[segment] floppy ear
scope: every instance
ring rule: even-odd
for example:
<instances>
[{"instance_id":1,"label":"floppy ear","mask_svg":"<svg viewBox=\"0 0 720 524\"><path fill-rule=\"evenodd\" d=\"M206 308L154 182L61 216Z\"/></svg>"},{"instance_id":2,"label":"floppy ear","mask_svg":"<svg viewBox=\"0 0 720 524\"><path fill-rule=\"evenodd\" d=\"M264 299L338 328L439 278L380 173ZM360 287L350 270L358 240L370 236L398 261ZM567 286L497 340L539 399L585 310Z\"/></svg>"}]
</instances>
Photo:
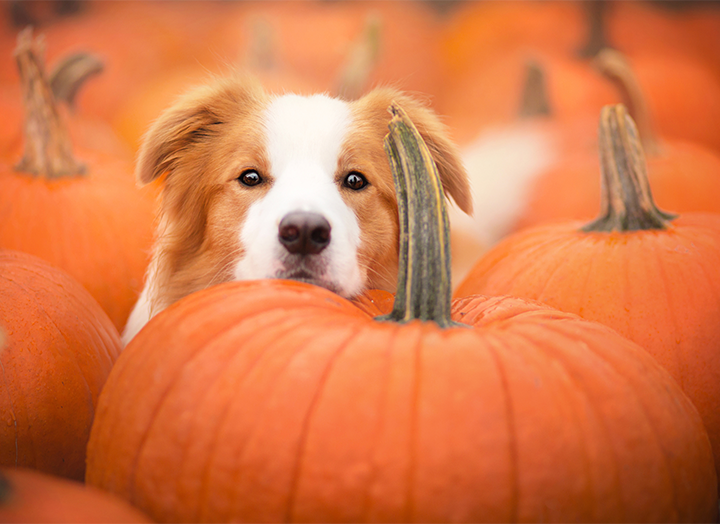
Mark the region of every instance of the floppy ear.
<instances>
[{"instance_id":1,"label":"floppy ear","mask_svg":"<svg viewBox=\"0 0 720 524\"><path fill-rule=\"evenodd\" d=\"M460 209L468 214L472 214L472 198L467 171L462 161L459 149L451 139L447 128L432 109L417 99L393 88L377 88L358 101L361 105L367 104L375 110L376 114L382 114L385 132L390 118L388 108L393 101L402 107L413 122L429 149L437 166L445 194L453 199Z\"/></svg>"},{"instance_id":2,"label":"floppy ear","mask_svg":"<svg viewBox=\"0 0 720 524\"><path fill-rule=\"evenodd\" d=\"M183 95L154 122L144 136L138 154L136 166L136 180L142 185L149 183L164 173L173 170L177 163L192 146L201 142L216 133L218 128L230 115L242 118L242 114L265 96L259 81L249 76L236 75L226 78L216 78L204 85L195 88Z\"/></svg>"}]
</instances>

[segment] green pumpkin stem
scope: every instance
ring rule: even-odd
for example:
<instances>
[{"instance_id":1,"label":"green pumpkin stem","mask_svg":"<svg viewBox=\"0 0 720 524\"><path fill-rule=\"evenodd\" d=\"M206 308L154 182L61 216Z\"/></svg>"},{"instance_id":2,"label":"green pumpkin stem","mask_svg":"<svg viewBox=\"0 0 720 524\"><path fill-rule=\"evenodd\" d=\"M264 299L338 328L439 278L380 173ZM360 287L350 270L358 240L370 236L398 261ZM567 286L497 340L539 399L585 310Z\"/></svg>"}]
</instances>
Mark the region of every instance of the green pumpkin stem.
<instances>
[{"instance_id":1,"label":"green pumpkin stem","mask_svg":"<svg viewBox=\"0 0 720 524\"><path fill-rule=\"evenodd\" d=\"M677 216L659 210L653 200L648 180L645 156L635 124L623 104L604 106L601 112L599 128L599 139L602 186L601 212L598 218L581 229L587 232L597 232L651 230L667 229L670 220Z\"/></svg>"},{"instance_id":2,"label":"green pumpkin stem","mask_svg":"<svg viewBox=\"0 0 720 524\"><path fill-rule=\"evenodd\" d=\"M451 320L451 284L449 226L445 205L444 194L437 168L429 150L414 125L403 110L394 102L389 109L393 116L389 124L390 131L384 141L385 150L389 158L398 198L400 235L398 285L392 313L378 319L404 323L414 320L433 321L443 328L458 325Z\"/></svg>"},{"instance_id":3,"label":"green pumpkin stem","mask_svg":"<svg viewBox=\"0 0 720 524\"><path fill-rule=\"evenodd\" d=\"M54 95L45 74L42 59L44 52L42 40L33 38L32 29L28 28L19 33L15 55L18 66L26 114L24 124L24 156L16 166L17 171L51 179L81 175L84 171L84 166L75 159L72 153L71 143L68 131L59 114Z\"/></svg>"}]
</instances>

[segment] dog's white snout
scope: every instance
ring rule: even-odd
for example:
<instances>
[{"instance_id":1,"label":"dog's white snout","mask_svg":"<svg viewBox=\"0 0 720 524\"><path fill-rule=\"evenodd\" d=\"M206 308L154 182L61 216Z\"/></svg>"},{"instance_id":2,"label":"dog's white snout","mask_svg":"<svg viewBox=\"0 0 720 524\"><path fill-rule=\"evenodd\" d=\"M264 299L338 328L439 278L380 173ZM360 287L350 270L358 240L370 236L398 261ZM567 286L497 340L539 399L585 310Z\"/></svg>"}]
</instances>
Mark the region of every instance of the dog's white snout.
<instances>
[{"instance_id":1,"label":"dog's white snout","mask_svg":"<svg viewBox=\"0 0 720 524\"><path fill-rule=\"evenodd\" d=\"M330 244L331 236L331 225L323 215L318 213L305 211L293 211L284 216L278 227L278 237L280 242L290 254L309 255L319 254Z\"/></svg>"}]
</instances>

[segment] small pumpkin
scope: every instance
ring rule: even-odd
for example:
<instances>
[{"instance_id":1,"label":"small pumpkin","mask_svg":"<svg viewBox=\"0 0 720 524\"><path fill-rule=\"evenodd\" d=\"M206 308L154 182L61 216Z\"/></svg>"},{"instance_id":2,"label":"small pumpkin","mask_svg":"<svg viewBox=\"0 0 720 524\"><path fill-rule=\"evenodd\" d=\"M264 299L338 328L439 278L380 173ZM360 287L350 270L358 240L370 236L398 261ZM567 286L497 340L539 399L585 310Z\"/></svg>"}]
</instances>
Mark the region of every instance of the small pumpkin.
<instances>
[{"instance_id":1,"label":"small pumpkin","mask_svg":"<svg viewBox=\"0 0 720 524\"><path fill-rule=\"evenodd\" d=\"M23 468L6 468L0 468L0 521L22 523L109 523L145 523L151 521L138 510L132 507L120 498L78 482L49 475Z\"/></svg>"},{"instance_id":2,"label":"small pumpkin","mask_svg":"<svg viewBox=\"0 0 720 524\"><path fill-rule=\"evenodd\" d=\"M82 481L85 469L85 450L100 391L122 347L118 332L100 306L80 284L64 272L33 256L16 251L0 250L0 329L5 332L6 343L0 354L2 374L0 401L0 465L27 467Z\"/></svg>"},{"instance_id":3,"label":"small pumpkin","mask_svg":"<svg viewBox=\"0 0 720 524\"><path fill-rule=\"evenodd\" d=\"M720 213L684 213L679 218L659 210L652 199L643 152L634 123L622 105L604 107L600 120L602 191L601 215L588 225L577 221L561 221L523 230L508 237L486 253L457 287L455 296L465 296L477 293L510 295L538 300L552 306L607 325L641 345L669 371L696 406L707 428L715 453L716 468L720 471L720 322L720 273L716 270L720 257Z\"/></svg>"},{"instance_id":4,"label":"small pumpkin","mask_svg":"<svg viewBox=\"0 0 720 524\"><path fill-rule=\"evenodd\" d=\"M17 144L23 149L9 148L0 152L0 248L20 250L36 255L66 271L83 284L103 307L118 329L122 329L141 289L152 240L155 202L152 191L142 191L136 188L131 161L112 152L97 148L95 142L86 147L71 143L68 131L47 80L41 60L42 48L29 30L19 37L17 56L23 82L23 93L26 109L23 140Z\"/></svg>"},{"instance_id":5,"label":"small pumpkin","mask_svg":"<svg viewBox=\"0 0 720 524\"><path fill-rule=\"evenodd\" d=\"M124 350L104 390L88 448L88 483L121 495L159 521L313 521L317 522L412 521L609 521L710 520L716 517L716 481L708 439L695 410L666 372L637 346L606 327L557 310L511 298L494 299L472 298L457 307L451 320L447 228L441 185L430 155L407 120L394 117L387 146L398 181L402 258L398 291L390 317L379 323L338 295L309 284L277 280L225 283L188 296L156 316ZM465 317L475 328L455 324Z\"/></svg>"}]
</instances>

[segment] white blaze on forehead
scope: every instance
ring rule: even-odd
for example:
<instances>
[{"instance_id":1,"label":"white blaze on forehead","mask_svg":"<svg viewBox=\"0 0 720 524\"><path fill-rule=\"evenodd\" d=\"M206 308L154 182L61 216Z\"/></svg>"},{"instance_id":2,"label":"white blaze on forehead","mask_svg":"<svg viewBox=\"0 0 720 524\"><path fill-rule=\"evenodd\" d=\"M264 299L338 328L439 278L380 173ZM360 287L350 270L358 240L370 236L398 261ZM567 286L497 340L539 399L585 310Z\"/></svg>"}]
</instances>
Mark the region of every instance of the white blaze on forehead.
<instances>
[{"instance_id":1,"label":"white blaze on forehead","mask_svg":"<svg viewBox=\"0 0 720 524\"><path fill-rule=\"evenodd\" d=\"M265 117L268 143L267 148L274 176L279 176L289 168L293 168L295 163L302 158L317 165L326 173L330 173L334 175L341 146L351 120L350 110L345 102L322 95L307 97L296 95L285 95L274 99L266 110Z\"/></svg>"},{"instance_id":2,"label":"white blaze on forehead","mask_svg":"<svg viewBox=\"0 0 720 524\"><path fill-rule=\"evenodd\" d=\"M331 225L331 243L321 254L326 267L326 273L322 276L338 287L338 291L349 296L360 291L363 284L362 272L357 264L357 252L360 241L360 228L354 213L343 200L336 180L339 156L352 119L348 105L343 101L323 95L305 97L297 95L285 95L273 99L264 113L267 153L273 185L264 198L254 203L250 208L241 232L241 241L246 253L236 268L236 277L240 279L273 277L276 271L284 269L283 258L287 253L278 240L278 227L284 216L293 211L306 211L320 213Z\"/></svg>"}]
</instances>

